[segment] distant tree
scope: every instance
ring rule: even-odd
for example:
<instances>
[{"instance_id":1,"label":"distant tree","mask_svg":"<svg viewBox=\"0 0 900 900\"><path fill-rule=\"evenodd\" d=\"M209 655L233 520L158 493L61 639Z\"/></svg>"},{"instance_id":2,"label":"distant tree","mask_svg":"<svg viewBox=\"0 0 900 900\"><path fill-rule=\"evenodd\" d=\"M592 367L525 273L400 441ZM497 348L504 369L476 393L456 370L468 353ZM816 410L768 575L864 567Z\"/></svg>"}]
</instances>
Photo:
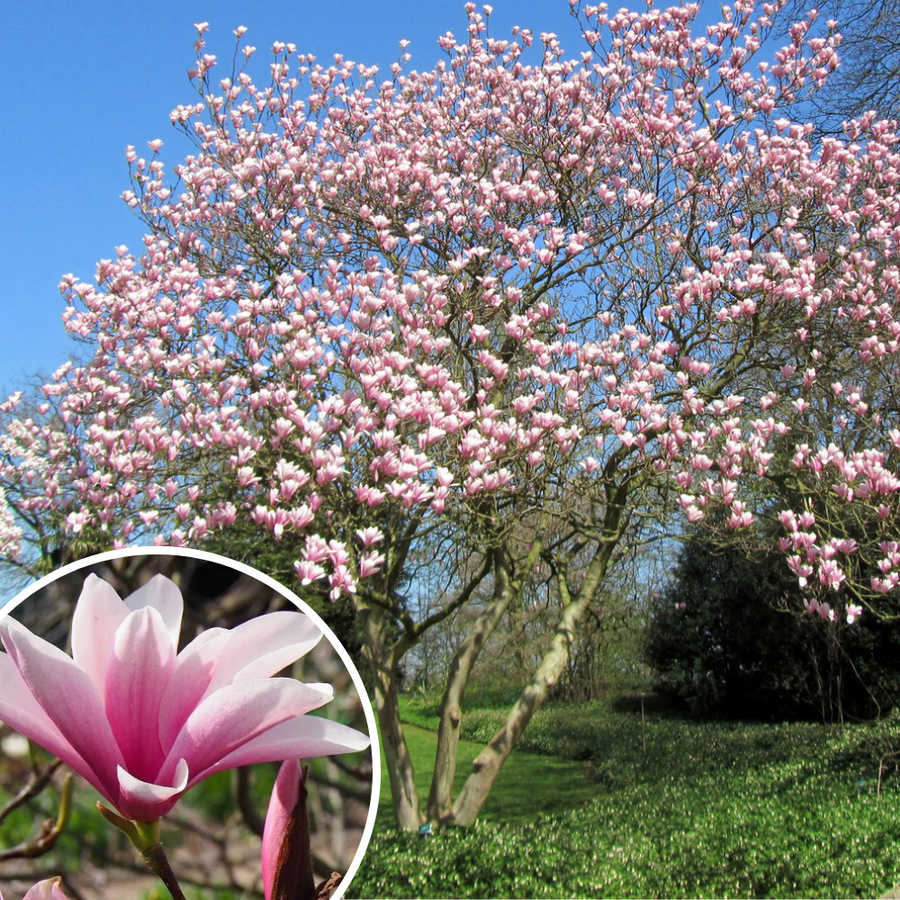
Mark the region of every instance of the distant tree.
<instances>
[{"instance_id":1,"label":"distant tree","mask_svg":"<svg viewBox=\"0 0 900 900\"><path fill-rule=\"evenodd\" d=\"M680 553L671 584L653 598L644 647L646 658L657 674L658 690L686 704L692 712L703 715L781 719L812 716L834 721L845 716L867 717L888 711L900 698L900 632L892 622L865 615L851 627L846 621L797 615L802 606L801 591L777 553L748 549L746 544L723 545L698 532L686 543Z\"/></svg>"},{"instance_id":2,"label":"distant tree","mask_svg":"<svg viewBox=\"0 0 900 900\"><path fill-rule=\"evenodd\" d=\"M638 604L620 596L602 596L589 612L573 643L570 661L553 692L554 699L572 702L584 702L589 700L641 691L649 684L651 671L642 657L642 641L645 622L644 612Z\"/></svg>"}]
</instances>

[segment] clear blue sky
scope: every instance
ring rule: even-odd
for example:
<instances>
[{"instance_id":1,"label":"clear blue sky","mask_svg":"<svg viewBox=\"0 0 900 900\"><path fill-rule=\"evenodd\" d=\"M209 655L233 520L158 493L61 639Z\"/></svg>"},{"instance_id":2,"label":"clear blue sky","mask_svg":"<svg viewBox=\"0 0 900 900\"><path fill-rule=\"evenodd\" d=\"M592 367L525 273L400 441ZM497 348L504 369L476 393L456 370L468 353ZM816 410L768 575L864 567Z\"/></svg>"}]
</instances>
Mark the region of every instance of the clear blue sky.
<instances>
[{"instance_id":1,"label":"clear blue sky","mask_svg":"<svg viewBox=\"0 0 900 900\"><path fill-rule=\"evenodd\" d=\"M446 31L465 34L464 0L346 0L342 2L251 0L160 0L152 4L106 0L54 0L10 3L4 14L4 138L0 143L2 238L0 245L0 287L2 291L0 330L0 395L4 397L35 372L51 373L73 350L60 319L64 304L57 288L62 275L70 272L90 282L98 259L113 256L116 244L139 249L142 228L118 196L129 186L124 151L128 143L146 151L146 142L158 137L167 142L161 155L168 168L180 161L168 112L178 104L195 100L185 72L193 63L194 22L209 21L208 50L230 60L234 44L232 29L243 23L249 30L243 41L260 47L251 72L266 70L272 41L293 42L327 62L338 51L349 59L385 67L398 58L400 38L409 39L414 68L429 69L440 56L435 39ZM494 0L491 33L506 36L513 24L567 36L566 46L579 53L567 0Z\"/></svg>"}]
</instances>

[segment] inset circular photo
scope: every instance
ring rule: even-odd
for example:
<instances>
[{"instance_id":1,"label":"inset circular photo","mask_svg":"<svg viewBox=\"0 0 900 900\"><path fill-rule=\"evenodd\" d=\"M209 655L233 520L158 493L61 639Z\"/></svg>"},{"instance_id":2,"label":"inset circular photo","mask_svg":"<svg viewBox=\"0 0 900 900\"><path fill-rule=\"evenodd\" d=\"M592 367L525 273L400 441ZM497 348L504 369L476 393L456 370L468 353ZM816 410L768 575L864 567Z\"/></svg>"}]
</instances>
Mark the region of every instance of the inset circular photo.
<instances>
[{"instance_id":1,"label":"inset circular photo","mask_svg":"<svg viewBox=\"0 0 900 900\"><path fill-rule=\"evenodd\" d=\"M338 900L360 864L374 824L380 778L375 720L361 676L340 638L305 602L264 574L215 554L156 546L101 554L65 567L24 590L0 611L0 898L38 900L233 900L238 897L271 900Z\"/></svg>"}]
</instances>

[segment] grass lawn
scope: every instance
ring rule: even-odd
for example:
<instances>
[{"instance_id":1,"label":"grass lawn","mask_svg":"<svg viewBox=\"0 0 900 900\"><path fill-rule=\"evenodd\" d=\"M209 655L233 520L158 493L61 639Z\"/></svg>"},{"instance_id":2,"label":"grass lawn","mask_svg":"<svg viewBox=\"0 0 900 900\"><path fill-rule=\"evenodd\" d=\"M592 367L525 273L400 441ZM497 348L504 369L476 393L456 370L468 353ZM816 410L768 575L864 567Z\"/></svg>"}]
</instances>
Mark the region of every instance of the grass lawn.
<instances>
[{"instance_id":1,"label":"grass lawn","mask_svg":"<svg viewBox=\"0 0 900 900\"><path fill-rule=\"evenodd\" d=\"M525 752L514 754L501 771L494 789L483 809L481 820L517 825L533 822L537 814L545 815L564 814L581 804L589 802L596 796L597 789L585 764L548 756ZM405 725L404 731L416 774L416 783L423 805L428 794L437 741L436 733L414 725ZM385 759L382 753L383 783L376 825L376 835L394 829ZM462 787L471 765L482 744L461 740L458 752L458 764L454 787L455 793Z\"/></svg>"},{"instance_id":2,"label":"grass lawn","mask_svg":"<svg viewBox=\"0 0 900 900\"><path fill-rule=\"evenodd\" d=\"M884 755L900 748L900 721L834 728L808 724L707 723L618 712L605 704L547 707L537 715L500 776L479 823L468 829L444 829L428 840L391 831L388 805L349 893L361 897L878 897L900 879L900 778ZM435 737L420 726L432 724L427 707L407 707L406 716L420 724L406 726L422 793L426 791ZM495 728L502 711L483 708L465 716L463 733L482 742ZM480 744L465 743L460 752L460 783ZM878 773L882 758L886 765L879 794Z\"/></svg>"}]
</instances>

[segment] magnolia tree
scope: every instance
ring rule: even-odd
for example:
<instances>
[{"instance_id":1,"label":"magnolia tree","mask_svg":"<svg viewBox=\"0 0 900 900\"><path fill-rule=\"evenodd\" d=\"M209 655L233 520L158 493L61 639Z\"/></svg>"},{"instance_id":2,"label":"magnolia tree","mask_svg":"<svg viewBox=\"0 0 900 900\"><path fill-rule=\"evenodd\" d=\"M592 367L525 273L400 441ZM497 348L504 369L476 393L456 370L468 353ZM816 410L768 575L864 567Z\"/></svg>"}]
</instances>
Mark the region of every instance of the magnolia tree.
<instances>
[{"instance_id":1,"label":"magnolia tree","mask_svg":"<svg viewBox=\"0 0 900 900\"><path fill-rule=\"evenodd\" d=\"M473 820L518 736L566 666L570 646L630 528L640 521L697 521L715 504L733 530L780 515L787 563L809 590L808 609L841 621L884 603L900 579L897 391L900 165L894 126L871 115L847 125L844 137L814 142L811 128L791 122L790 107L837 66L836 37L809 38L812 14L777 52L762 46L775 8L737 1L716 24L700 27L697 5L610 14L604 5L572 8L584 30L581 51L568 57L554 34L490 36L488 7L467 6L467 35L439 38L446 59L429 71L411 71L407 54L386 73L341 59L322 66L290 44L274 44L270 81L259 87L247 72L254 51L239 28L235 64L218 67L198 25L197 100L171 113L196 150L167 177L156 140L146 157L128 149L134 184L124 198L148 226L143 250L100 262L94 284L64 279L67 327L85 346L85 363L61 367L30 413L6 403L3 533L6 556L30 561L29 540L45 554L74 539L92 547L148 541L197 545L234 534L234 556L276 542L290 551L300 584L336 597L351 594L362 624L398 825ZM478 756L460 794L452 792L463 691L479 650L510 608L545 583L557 600L545 612L553 637L502 727ZM428 631L466 604L476 612L447 672L434 777L427 807L421 809L397 711L402 658ZM423 589L434 592L429 604L411 602Z\"/></svg>"}]
</instances>

